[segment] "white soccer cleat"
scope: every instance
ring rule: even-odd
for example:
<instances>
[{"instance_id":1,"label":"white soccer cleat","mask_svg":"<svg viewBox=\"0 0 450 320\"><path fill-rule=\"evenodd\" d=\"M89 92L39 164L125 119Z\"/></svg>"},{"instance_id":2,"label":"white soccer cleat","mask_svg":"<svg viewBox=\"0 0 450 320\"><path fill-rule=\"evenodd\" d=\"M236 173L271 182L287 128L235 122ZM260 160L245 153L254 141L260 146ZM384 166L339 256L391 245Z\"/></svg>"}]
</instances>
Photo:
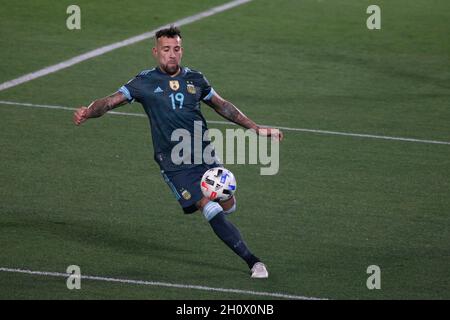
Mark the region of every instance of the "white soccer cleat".
<instances>
[{"instance_id":1,"label":"white soccer cleat","mask_svg":"<svg viewBox=\"0 0 450 320\"><path fill-rule=\"evenodd\" d=\"M264 263L260 262L256 262L258 263L255 263L251 270L252 274L251 273L251 278L268 278L268 272L266 267Z\"/></svg>"}]
</instances>

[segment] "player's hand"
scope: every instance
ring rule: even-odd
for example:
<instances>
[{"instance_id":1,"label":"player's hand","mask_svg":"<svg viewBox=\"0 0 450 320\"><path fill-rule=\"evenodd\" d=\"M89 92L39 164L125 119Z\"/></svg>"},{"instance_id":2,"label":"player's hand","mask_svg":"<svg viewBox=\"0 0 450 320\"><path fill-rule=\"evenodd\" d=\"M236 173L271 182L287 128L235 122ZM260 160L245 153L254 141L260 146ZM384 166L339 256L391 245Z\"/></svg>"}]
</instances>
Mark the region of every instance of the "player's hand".
<instances>
[{"instance_id":1,"label":"player's hand","mask_svg":"<svg viewBox=\"0 0 450 320\"><path fill-rule=\"evenodd\" d=\"M74 125L79 125L86 121L88 118L88 108L84 106L83 106L75 110L73 117L73 122L76 124Z\"/></svg>"},{"instance_id":2,"label":"player's hand","mask_svg":"<svg viewBox=\"0 0 450 320\"><path fill-rule=\"evenodd\" d=\"M277 141L282 141L284 136L283 132L276 128L262 127L258 127L257 133L259 134L257 135L272 137L272 139L276 140Z\"/></svg>"}]
</instances>

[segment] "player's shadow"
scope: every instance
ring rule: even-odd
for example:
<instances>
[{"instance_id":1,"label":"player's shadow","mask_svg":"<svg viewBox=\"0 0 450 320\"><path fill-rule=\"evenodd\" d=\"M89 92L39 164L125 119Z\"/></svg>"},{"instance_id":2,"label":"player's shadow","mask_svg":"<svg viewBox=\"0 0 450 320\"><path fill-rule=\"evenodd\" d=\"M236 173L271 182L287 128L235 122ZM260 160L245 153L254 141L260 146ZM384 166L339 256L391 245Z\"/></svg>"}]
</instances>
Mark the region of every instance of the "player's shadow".
<instances>
[{"instance_id":1,"label":"player's shadow","mask_svg":"<svg viewBox=\"0 0 450 320\"><path fill-rule=\"evenodd\" d=\"M186 246L179 246L175 245L163 235L142 234L142 228L134 230L128 227L124 230L119 224L111 228L111 224L95 222L95 224L85 220L69 221L53 219L43 219L41 215L30 215L28 212L25 219L19 222L0 223L0 228L12 228L18 233L33 234L60 241L57 246L65 253L73 255L76 260L76 251L72 249L82 247L85 254L87 250L92 250L92 257L101 252L107 252L122 253L129 257L131 255L139 258L147 257L153 260L172 261L177 264L186 265L190 265L195 268L209 268L212 270L225 270L235 272L243 272L242 268L226 266L222 264L195 258L198 252L193 248L189 248L190 244L186 241ZM228 250L224 246L223 250Z\"/></svg>"}]
</instances>

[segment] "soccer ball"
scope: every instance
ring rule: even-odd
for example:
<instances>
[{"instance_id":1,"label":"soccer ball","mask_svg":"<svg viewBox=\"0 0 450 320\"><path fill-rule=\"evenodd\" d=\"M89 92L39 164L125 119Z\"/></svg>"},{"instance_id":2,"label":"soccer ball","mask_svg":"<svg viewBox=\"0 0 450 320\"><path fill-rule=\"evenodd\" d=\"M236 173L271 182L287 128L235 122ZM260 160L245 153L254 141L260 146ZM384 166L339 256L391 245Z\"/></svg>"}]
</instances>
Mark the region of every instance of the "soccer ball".
<instances>
[{"instance_id":1,"label":"soccer ball","mask_svg":"<svg viewBox=\"0 0 450 320\"><path fill-rule=\"evenodd\" d=\"M214 201L224 201L230 199L233 195L236 190L236 181L234 176L232 172L222 167L215 167L205 172L201 180L201 189L204 196L209 199Z\"/></svg>"}]
</instances>

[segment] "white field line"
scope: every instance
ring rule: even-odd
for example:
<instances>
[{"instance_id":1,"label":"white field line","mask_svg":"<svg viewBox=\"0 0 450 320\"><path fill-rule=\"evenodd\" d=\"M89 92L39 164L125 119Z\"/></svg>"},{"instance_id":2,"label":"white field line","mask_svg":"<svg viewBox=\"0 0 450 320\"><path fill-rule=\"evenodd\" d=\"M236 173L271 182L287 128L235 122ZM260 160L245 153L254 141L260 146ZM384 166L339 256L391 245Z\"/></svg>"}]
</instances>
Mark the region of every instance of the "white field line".
<instances>
[{"instance_id":1,"label":"white field line","mask_svg":"<svg viewBox=\"0 0 450 320\"><path fill-rule=\"evenodd\" d=\"M429 140L410 138L400 137L384 136L368 134L364 134L332 131L313 129L297 128L287 127L283 127L267 125L262 126L269 127L275 127L281 130L290 131L305 132L321 134L347 136L351 137L366 138L399 141L432 144L450 145L450 142L445 141ZM8 101L4 101L0 100L0 104L7 105L24 106L38 108L55 109L68 110L73 111L77 108L63 107L65 106L43 105ZM125 116L146 117L148 116L144 114L111 111L107 113L109 114ZM234 125L233 123L226 121L206 121L209 123L215 124Z\"/></svg>"},{"instance_id":2,"label":"white field line","mask_svg":"<svg viewBox=\"0 0 450 320\"><path fill-rule=\"evenodd\" d=\"M249 295L270 297L288 299L311 300L326 300L326 299L278 293L255 291L235 289L231 289L194 285L179 284L155 281L134 280L128 279L122 279L98 276L92 276L81 274L80 280L92 280L97 281L121 283L137 285L144 285L162 287L168 287L180 289L188 289L219 292L227 293L244 294ZM55 272L38 271L10 268L0 267L0 272L20 273L25 274L41 276L69 278L68 277L72 274Z\"/></svg>"},{"instance_id":3,"label":"white field line","mask_svg":"<svg viewBox=\"0 0 450 320\"><path fill-rule=\"evenodd\" d=\"M69 67L84 61L104 54L111 51L154 37L155 33L160 29L165 28L173 24L180 26L186 25L210 16L214 15L251 1L253 0L236 0L207 10L199 13L176 21L159 27L157 29L108 45L90 51L67 60L24 75L12 80L10 80L0 84L0 91L10 88L35 79L58 71Z\"/></svg>"}]
</instances>

